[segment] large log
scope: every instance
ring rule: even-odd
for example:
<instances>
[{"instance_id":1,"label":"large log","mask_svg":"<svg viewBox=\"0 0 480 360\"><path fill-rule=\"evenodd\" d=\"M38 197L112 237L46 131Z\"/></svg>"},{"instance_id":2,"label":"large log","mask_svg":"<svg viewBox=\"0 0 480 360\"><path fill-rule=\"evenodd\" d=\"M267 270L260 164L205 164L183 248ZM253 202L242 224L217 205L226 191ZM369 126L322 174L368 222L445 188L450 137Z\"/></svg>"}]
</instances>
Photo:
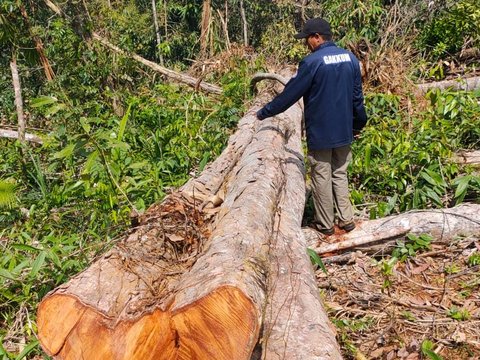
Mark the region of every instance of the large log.
<instances>
[{"instance_id":1,"label":"large log","mask_svg":"<svg viewBox=\"0 0 480 360\"><path fill-rule=\"evenodd\" d=\"M480 88L480 76L473 76L473 77L453 79L454 80L445 80L436 82L426 83L417 84L417 88L422 92L426 93L429 89L436 89L445 90L449 88L456 90L460 90L473 91Z\"/></svg>"},{"instance_id":2,"label":"large log","mask_svg":"<svg viewBox=\"0 0 480 360\"><path fill-rule=\"evenodd\" d=\"M337 235L333 237L334 242L329 244L322 244L323 237L313 229L304 229L304 234L308 240L308 245L319 254L339 253L348 250L362 250L364 247L401 238L410 233L416 235L429 234L437 241L448 241L457 236L480 235L480 204L465 203L453 208L441 209L416 210L379 219L359 222L356 229L349 233Z\"/></svg>"},{"instance_id":3,"label":"large log","mask_svg":"<svg viewBox=\"0 0 480 360\"><path fill-rule=\"evenodd\" d=\"M86 270L46 296L38 308L39 341L48 354L60 359L249 359L261 334L264 358L275 359L299 352L299 359L339 359L340 355L334 334L318 298L318 293L305 250L305 240L299 235L303 204L302 199L289 210L291 203L303 197L303 162L299 160L301 108L297 104L281 117L258 122L254 114L259 106L254 106L240 122L240 127L223 154L196 179L192 180L177 194L170 195L163 203L152 207L141 218L139 227ZM220 192L225 193L221 207L212 209L215 204L205 201ZM217 214L209 223L201 210L206 205ZM292 284L292 278L296 289L288 293L288 303L282 302L282 295Z\"/></svg>"},{"instance_id":4,"label":"large log","mask_svg":"<svg viewBox=\"0 0 480 360\"><path fill-rule=\"evenodd\" d=\"M6 129L0 129L0 138L20 139L21 136L20 136L18 131ZM24 140L37 143L42 144L42 139L36 135L28 133L24 133Z\"/></svg>"},{"instance_id":5,"label":"large log","mask_svg":"<svg viewBox=\"0 0 480 360\"><path fill-rule=\"evenodd\" d=\"M285 175L275 215L274 229L270 246L270 264L267 303L261 343L263 347L263 360L278 360L283 359L296 360L341 359L340 349L335 339L335 333L322 306L315 278L306 249L306 241L301 231L302 216L305 203L305 188L303 159L300 139L302 134L301 123L299 120L291 130L286 146L285 157L281 164L281 170ZM301 118L301 109L297 108L298 114ZM288 119L279 118L279 121L288 121Z\"/></svg>"}]
</instances>

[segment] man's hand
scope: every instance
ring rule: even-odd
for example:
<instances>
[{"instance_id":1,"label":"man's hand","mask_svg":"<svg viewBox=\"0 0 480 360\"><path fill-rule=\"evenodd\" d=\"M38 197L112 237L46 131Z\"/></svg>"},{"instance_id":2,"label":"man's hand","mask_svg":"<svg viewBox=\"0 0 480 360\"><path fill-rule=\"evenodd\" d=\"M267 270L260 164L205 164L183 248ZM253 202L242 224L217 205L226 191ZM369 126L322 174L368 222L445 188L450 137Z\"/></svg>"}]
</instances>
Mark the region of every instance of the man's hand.
<instances>
[{"instance_id":1,"label":"man's hand","mask_svg":"<svg viewBox=\"0 0 480 360\"><path fill-rule=\"evenodd\" d=\"M257 111L256 114L257 119L260 120L260 121L265 119L267 117L264 117L262 113L262 109L261 109Z\"/></svg>"}]
</instances>

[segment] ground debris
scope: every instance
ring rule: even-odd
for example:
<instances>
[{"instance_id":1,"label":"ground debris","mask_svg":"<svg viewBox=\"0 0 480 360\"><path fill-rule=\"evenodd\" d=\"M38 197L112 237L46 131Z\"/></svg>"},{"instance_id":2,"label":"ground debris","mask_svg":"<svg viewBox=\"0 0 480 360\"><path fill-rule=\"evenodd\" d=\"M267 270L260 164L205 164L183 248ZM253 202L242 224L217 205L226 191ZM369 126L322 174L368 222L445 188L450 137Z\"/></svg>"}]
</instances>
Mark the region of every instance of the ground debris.
<instances>
[{"instance_id":1,"label":"ground debris","mask_svg":"<svg viewBox=\"0 0 480 360\"><path fill-rule=\"evenodd\" d=\"M338 330L338 340L342 347L343 354L346 359L357 359L363 356L369 359L421 359L428 358L422 352L422 343L427 340L434 344L432 350L443 359L480 359L480 263L479 236L456 239L449 244L434 242L430 251L415 254L402 261L393 261L391 255L371 257L359 252L355 253L350 263L344 265L334 264L328 265L328 275L317 270L317 278L328 314Z\"/></svg>"}]
</instances>

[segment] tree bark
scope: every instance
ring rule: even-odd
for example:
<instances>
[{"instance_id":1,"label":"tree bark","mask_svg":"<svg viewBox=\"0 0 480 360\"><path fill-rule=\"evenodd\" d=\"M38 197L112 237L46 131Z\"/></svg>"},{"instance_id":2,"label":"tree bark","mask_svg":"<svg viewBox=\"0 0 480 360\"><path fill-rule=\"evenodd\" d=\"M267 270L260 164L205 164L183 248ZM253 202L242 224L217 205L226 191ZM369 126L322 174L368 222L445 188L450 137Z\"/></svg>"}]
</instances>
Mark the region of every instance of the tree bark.
<instances>
[{"instance_id":1,"label":"tree bark","mask_svg":"<svg viewBox=\"0 0 480 360\"><path fill-rule=\"evenodd\" d=\"M156 41L158 57L161 66L165 65L164 64L163 56L161 52L160 45L161 47L161 37L158 19L156 4L156 0L152 0L151 2L152 6L152 11L153 15L154 25L156 37Z\"/></svg>"},{"instance_id":2,"label":"tree bark","mask_svg":"<svg viewBox=\"0 0 480 360\"><path fill-rule=\"evenodd\" d=\"M320 243L325 238L312 229L304 230L304 234L308 240L309 247L313 248L319 254L327 254L337 253L347 250L361 250L364 246L400 238L409 233L416 235L425 234L429 234L434 237L437 241L448 241L456 236L478 234L480 234L480 205L466 203L453 208L433 210L417 210L385 218L367 221L359 222L356 229L349 233L332 236L329 238L335 239L334 243L324 245Z\"/></svg>"},{"instance_id":3,"label":"tree bark","mask_svg":"<svg viewBox=\"0 0 480 360\"><path fill-rule=\"evenodd\" d=\"M240 11L242 22L243 33L244 43L245 46L248 46L249 42L248 41L248 25L246 17L244 5L244 1L242 0L240 0Z\"/></svg>"},{"instance_id":4,"label":"tree bark","mask_svg":"<svg viewBox=\"0 0 480 360\"><path fill-rule=\"evenodd\" d=\"M465 150L467 151L462 151L457 153L455 156L455 160L456 162L461 164L476 165L480 165L480 150Z\"/></svg>"},{"instance_id":5,"label":"tree bark","mask_svg":"<svg viewBox=\"0 0 480 360\"><path fill-rule=\"evenodd\" d=\"M207 55L208 42L209 38L211 21L211 12L212 14L211 0L204 0L202 7L202 14L200 28L201 28L200 39L200 57L204 59Z\"/></svg>"},{"instance_id":6,"label":"tree bark","mask_svg":"<svg viewBox=\"0 0 480 360\"><path fill-rule=\"evenodd\" d=\"M422 92L425 93L429 90L435 88L442 90L446 89L451 88L455 90L463 90L472 91L480 88L480 76L474 76L476 77L453 79L455 80L447 80L429 83L417 84L417 88Z\"/></svg>"},{"instance_id":7,"label":"tree bark","mask_svg":"<svg viewBox=\"0 0 480 360\"><path fill-rule=\"evenodd\" d=\"M18 138L20 142L25 143L25 131L26 127L23 108L23 102L21 90L21 84L15 55L13 55L10 64L11 71L14 90L18 124Z\"/></svg>"},{"instance_id":8,"label":"tree bark","mask_svg":"<svg viewBox=\"0 0 480 360\"><path fill-rule=\"evenodd\" d=\"M231 47L230 39L229 38L228 25L227 21L228 21L227 15L225 12L225 16L218 8L217 11L222 28L224 33L226 50L229 51ZM227 11L229 9L226 9L226 13Z\"/></svg>"},{"instance_id":9,"label":"tree bark","mask_svg":"<svg viewBox=\"0 0 480 360\"><path fill-rule=\"evenodd\" d=\"M265 359L341 359L334 335L321 305L300 228L304 197L303 164L300 153L300 131L301 109L297 104L280 117L256 121L256 104L241 120L239 129L221 156L196 179L191 180L176 194L171 195L161 204L152 206L141 218L139 227L89 268L49 294L41 302L38 312L39 339L46 352L60 359L90 358L115 359L249 359L260 335ZM221 191L225 193L222 205L215 209L216 216L209 221L200 210L202 196L207 198ZM265 94L256 99L258 104L266 102Z\"/></svg>"},{"instance_id":10,"label":"tree bark","mask_svg":"<svg viewBox=\"0 0 480 360\"><path fill-rule=\"evenodd\" d=\"M0 129L0 138L20 139L20 136L18 131L16 131L5 129ZM24 140L27 141L34 142L40 144L44 143L43 142L41 138L33 134L25 133L24 136Z\"/></svg>"},{"instance_id":11,"label":"tree bark","mask_svg":"<svg viewBox=\"0 0 480 360\"><path fill-rule=\"evenodd\" d=\"M197 79L188 75L184 74L165 68L136 54L128 54L102 37L98 33L93 33L93 38L98 41L102 44L116 52L130 57L155 71L160 73L175 81L191 86L195 88L199 88L207 92L218 94L222 94L222 90L220 87L201 81L201 79Z\"/></svg>"}]
</instances>

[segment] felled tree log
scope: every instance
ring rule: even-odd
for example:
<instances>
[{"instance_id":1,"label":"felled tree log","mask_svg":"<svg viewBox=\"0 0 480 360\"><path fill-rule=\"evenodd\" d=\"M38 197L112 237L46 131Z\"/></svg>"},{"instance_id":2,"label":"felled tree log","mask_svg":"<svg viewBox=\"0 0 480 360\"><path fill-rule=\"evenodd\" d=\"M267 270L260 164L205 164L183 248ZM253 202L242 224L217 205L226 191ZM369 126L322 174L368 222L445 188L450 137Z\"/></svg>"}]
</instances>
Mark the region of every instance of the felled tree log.
<instances>
[{"instance_id":1,"label":"felled tree log","mask_svg":"<svg viewBox=\"0 0 480 360\"><path fill-rule=\"evenodd\" d=\"M279 119L268 119L260 123L255 117L256 106L242 119L240 128L223 154L196 179L192 180L177 194L172 194L163 202L150 208L140 220L140 226L126 238L82 273L46 296L39 306L38 315L39 340L48 354L60 359L102 358L108 359L249 359L259 339L265 359L287 358L296 352L304 359L341 359L332 329L318 299L318 293L305 250L305 240L299 235L302 212L302 200L290 210L291 202L303 195L303 165L298 156L300 145L298 129L301 113L297 104ZM216 215L209 224L200 208L209 197L217 196L220 191L225 193L221 207L213 208L214 204L207 203ZM290 289L293 280L296 288L288 293L287 303L281 301L286 289Z\"/></svg>"},{"instance_id":2,"label":"felled tree log","mask_svg":"<svg viewBox=\"0 0 480 360\"><path fill-rule=\"evenodd\" d=\"M281 170L284 175L284 184L281 185L270 248L270 264L267 302L261 342L263 349L262 359L269 360L287 359L292 360L336 359L341 359L340 349L335 339L335 332L322 306L313 270L306 252L306 241L301 231L302 216L305 203L305 188L303 158L301 146L301 124L299 120L292 129L286 147L285 156L281 164ZM295 118L301 117L301 108L295 108L298 114ZM286 117L278 117L280 122L290 120Z\"/></svg>"},{"instance_id":3,"label":"felled tree log","mask_svg":"<svg viewBox=\"0 0 480 360\"><path fill-rule=\"evenodd\" d=\"M461 164L474 165L480 165L480 150L471 150L469 151L462 151L457 153L455 157L456 162Z\"/></svg>"},{"instance_id":4,"label":"felled tree log","mask_svg":"<svg viewBox=\"0 0 480 360\"><path fill-rule=\"evenodd\" d=\"M0 138L20 139L20 136L18 131L6 129L0 129ZM41 144L42 143L42 139L34 134L26 133L24 135L24 140Z\"/></svg>"},{"instance_id":5,"label":"felled tree log","mask_svg":"<svg viewBox=\"0 0 480 360\"><path fill-rule=\"evenodd\" d=\"M308 240L309 246L315 250L318 254L337 253L347 250L360 250L366 246L404 237L408 232L415 235L428 234L438 241L450 241L453 237L464 235L480 234L480 204L466 204L446 209L417 210L397 215L379 219L360 222L355 230L349 233L339 235L334 237L335 242L330 244L322 244L318 233L312 229L305 229L304 233Z\"/></svg>"},{"instance_id":6,"label":"felled tree log","mask_svg":"<svg viewBox=\"0 0 480 360\"><path fill-rule=\"evenodd\" d=\"M476 76L468 78L462 78L451 80L445 80L436 82L417 84L417 88L421 91L425 93L429 90L436 88L442 90L446 90L444 89L451 88L457 90L465 90L472 91L480 88L480 76Z\"/></svg>"}]
</instances>

